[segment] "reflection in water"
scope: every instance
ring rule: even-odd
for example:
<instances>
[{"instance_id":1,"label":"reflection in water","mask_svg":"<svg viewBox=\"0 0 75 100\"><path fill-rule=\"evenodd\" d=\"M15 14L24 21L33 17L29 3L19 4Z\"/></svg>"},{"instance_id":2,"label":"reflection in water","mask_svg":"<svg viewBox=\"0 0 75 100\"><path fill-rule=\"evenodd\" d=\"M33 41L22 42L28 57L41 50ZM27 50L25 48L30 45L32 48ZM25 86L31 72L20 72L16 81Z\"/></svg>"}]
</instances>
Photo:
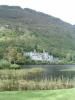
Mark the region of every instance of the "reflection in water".
<instances>
[{"instance_id":1,"label":"reflection in water","mask_svg":"<svg viewBox=\"0 0 75 100\"><path fill-rule=\"evenodd\" d=\"M50 78L55 79L61 78L62 80L62 78L66 79L70 79L71 80L75 78L75 65L24 65L23 68L29 68L27 69L34 68L42 68L45 70L40 74L38 76L38 74L35 76L31 77L33 80L33 78L36 79L52 79ZM71 71L71 69L72 69L72 70Z\"/></svg>"}]
</instances>

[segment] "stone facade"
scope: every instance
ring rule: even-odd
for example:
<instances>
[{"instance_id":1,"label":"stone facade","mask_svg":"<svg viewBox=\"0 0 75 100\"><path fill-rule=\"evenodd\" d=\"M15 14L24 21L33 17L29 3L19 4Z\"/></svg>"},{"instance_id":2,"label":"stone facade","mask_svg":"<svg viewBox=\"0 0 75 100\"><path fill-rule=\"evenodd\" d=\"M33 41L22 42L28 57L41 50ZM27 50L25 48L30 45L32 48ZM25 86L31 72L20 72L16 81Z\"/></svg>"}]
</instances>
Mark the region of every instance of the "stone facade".
<instances>
[{"instance_id":1,"label":"stone facade","mask_svg":"<svg viewBox=\"0 0 75 100\"><path fill-rule=\"evenodd\" d=\"M43 51L43 53L36 52L36 50L32 51L34 52L24 52L24 56L28 56L32 59L30 60L41 61L48 61L53 62L53 56L48 54L48 52Z\"/></svg>"}]
</instances>

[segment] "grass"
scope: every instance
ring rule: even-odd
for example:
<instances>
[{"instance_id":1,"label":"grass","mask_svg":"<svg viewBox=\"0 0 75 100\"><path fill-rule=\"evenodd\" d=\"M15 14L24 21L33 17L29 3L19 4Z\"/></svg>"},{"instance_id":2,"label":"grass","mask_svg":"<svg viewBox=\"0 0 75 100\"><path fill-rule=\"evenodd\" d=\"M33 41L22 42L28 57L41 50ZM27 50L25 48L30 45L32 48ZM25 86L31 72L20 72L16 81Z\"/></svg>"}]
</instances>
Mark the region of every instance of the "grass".
<instances>
[{"instance_id":1,"label":"grass","mask_svg":"<svg viewBox=\"0 0 75 100\"><path fill-rule=\"evenodd\" d=\"M6 92L8 91L4 92L0 92L0 100L75 100L75 89L63 89L61 90L48 90L34 91L31 90L30 92L30 90L26 91L20 91Z\"/></svg>"},{"instance_id":2,"label":"grass","mask_svg":"<svg viewBox=\"0 0 75 100\"><path fill-rule=\"evenodd\" d=\"M62 78L60 77L56 78L52 78L48 79L44 77L43 70L44 69L38 68L30 68L32 69L27 69L11 70L6 70L6 69L4 70L0 70L0 91L15 91L19 90L17 91L26 90L47 90L58 89L62 89L66 88L64 89L70 88L74 88L75 86L75 80L72 80L68 78L66 80L63 76Z\"/></svg>"},{"instance_id":3,"label":"grass","mask_svg":"<svg viewBox=\"0 0 75 100\"><path fill-rule=\"evenodd\" d=\"M0 79L25 79L31 76L31 75L34 76L40 75L43 71L43 69L41 68L32 68L30 69L20 69L14 70L16 69L10 69L0 70Z\"/></svg>"}]
</instances>

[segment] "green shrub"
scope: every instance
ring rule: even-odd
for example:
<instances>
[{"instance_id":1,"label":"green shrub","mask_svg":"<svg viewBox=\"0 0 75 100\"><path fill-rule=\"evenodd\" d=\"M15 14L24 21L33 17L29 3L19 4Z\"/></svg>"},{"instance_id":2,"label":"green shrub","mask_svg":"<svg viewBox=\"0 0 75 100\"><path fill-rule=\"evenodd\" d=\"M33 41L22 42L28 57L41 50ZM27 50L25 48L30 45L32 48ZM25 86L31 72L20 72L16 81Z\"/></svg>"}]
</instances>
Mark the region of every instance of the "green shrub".
<instances>
[{"instance_id":1,"label":"green shrub","mask_svg":"<svg viewBox=\"0 0 75 100\"><path fill-rule=\"evenodd\" d=\"M5 69L10 68L11 64L11 63L6 60L0 60L0 69Z\"/></svg>"},{"instance_id":2,"label":"green shrub","mask_svg":"<svg viewBox=\"0 0 75 100\"><path fill-rule=\"evenodd\" d=\"M20 65L14 64L12 64L6 60L2 60L4 59L0 60L0 69L19 69L20 67Z\"/></svg>"},{"instance_id":3,"label":"green shrub","mask_svg":"<svg viewBox=\"0 0 75 100\"><path fill-rule=\"evenodd\" d=\"M10 69L20 69L20 65L15 64L11 64Z\"/></svg>"}]
</instances>

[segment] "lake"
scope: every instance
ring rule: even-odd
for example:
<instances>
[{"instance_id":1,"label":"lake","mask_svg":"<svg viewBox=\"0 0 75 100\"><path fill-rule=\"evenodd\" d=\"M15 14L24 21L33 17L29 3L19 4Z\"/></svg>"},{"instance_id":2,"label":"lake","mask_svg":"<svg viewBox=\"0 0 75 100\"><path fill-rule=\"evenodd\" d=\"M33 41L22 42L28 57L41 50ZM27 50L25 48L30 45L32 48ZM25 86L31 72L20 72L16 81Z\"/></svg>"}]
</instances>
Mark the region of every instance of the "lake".
<instances>
[{"instance_id":1,"label":"lake","mask_svg":"<svg viewBox=\"0 0 75 100\"><path fill-rule=\"evenodd\" d=\"M42 68L45 70L43 72L39 77L38 74L36 78L39 79L39 78L42 79L40 78L44 79L46 78L47 79L52 79L50 78L54 79L57 78L55 79L59 78L63 79L61 78L68 79L75 79L75 65L24 65L23 68L28 68L26 69L35 68ZM34 75L34 77L35 77L35 76Z\"/></svg>"}]
</instances>

